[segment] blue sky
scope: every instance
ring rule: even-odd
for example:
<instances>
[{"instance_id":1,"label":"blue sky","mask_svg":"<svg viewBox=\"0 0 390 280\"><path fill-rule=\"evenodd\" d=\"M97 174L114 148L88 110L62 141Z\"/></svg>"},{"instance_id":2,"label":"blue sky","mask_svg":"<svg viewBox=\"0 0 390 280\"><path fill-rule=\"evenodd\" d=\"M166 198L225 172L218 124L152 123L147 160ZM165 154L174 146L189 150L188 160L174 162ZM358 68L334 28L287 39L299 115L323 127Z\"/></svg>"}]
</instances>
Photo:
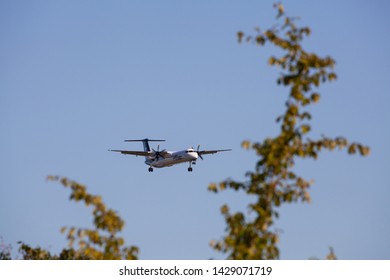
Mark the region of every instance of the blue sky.
<instances>
[{"instance_id":1,"label":"blue sky","mask_svg":"<svg viewBox=\"0 0 390 280\"><path fill-rule=\"evenodd\" d=\"M128 244L140 247L142 259L192 259L225 258L209 247L209 242L223 236L226 226L218 208L226 202L234 210L245 210L247 197L230 191L216 195L207 191L208 184L230 178L243 181L245 172L253 169L257 159L253 153L240 149L241 140L261 141L266 137L275 135L278 129L275 119L283 110L287 90L276 85L278 70L268 66L266 62L275 49L237 43L236 32L240 30L251 33L254 27L268 28L276 22L273 1L120 1L1 1L0 6L0 176L0 234L4 243L13 245L13 255L17 256L17 241L22 240L27 243L57 252L66 245L65 237L58 230L63 226L91 226L91 210L67 200L70 192L58 184L44 181L47 175L62 175L87 185L91 193L102 195L107 205L116 210L126 222L123 234ZM299 161L295 170L315 182L311 189L312 203L283 206L276 227L281 230L281 259L323 258L331 245L340 259L390 259L389 183L387 177L390 157L389 138L390 103L388 75L390 71L388 1L284 1L287 13L301 17L300 24L311 26L312 34L304 44L308 50L335 58L338 80L320 88L321 100L312 110L313 120L313 135L341 136L369 145L373 151L369 157L348 156L345 151L323 152L317 161ZM160 146L169 150L182 149L200 144L202 149L233 148L232 152L208 156L194 167L194 172L188 174L186 164L148 172L142 158L109 153L108 149L143 149L140 143L123 143L124 139L145 137L167 139Z\"/></svg>"}]
</instances>

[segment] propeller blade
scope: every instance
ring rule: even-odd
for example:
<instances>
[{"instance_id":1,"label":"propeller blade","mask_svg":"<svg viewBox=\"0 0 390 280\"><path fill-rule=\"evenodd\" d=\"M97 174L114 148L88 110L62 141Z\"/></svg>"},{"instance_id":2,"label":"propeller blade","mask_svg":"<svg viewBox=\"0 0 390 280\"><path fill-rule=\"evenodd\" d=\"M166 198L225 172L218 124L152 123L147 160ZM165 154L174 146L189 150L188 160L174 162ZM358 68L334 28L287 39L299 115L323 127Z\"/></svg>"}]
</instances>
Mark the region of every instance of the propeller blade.
<instances>
[{"instance_id":1,"label":"propeller blade","mask_svg":"<svg viewBox=\"0 0 390 280\"><path fill-rule=\"evenodd\" d=\"M155 158L157 161L160 157L165 159L165 156L164 158L163 154L166 150L165 149L161 151L159 150L160 146L161 145L158 145L157 150L157 151L153 149L152 150L154 153Z\"/></svg>"},{"instance_id":2,"label":"propeller blade","mask_svg":"<svg viewBox=\"0 0 390 280\"><path fill-rule=\"evenodd\" d=\"M203 158L201 154L199 153L200 145L198 145L196 153L199 155L197 156L203 160Z\"/></svg>"}]
</instances>

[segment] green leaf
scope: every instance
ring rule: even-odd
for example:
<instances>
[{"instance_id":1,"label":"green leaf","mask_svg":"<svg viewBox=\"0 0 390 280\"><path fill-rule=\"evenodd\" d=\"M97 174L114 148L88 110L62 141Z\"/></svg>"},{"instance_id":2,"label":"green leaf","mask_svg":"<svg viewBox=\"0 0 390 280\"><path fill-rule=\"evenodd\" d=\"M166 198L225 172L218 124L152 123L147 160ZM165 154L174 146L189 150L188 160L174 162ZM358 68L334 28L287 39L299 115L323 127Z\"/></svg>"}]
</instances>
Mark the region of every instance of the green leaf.
<instances>
[{"instance_id":1,"label":"green leaf","mask_svg":"<svg viewBox=\"0 0 390 280\"><path fill-rule=\"evenodd\" d=\"M310 125L302 125L301 128L302 134L305 134L309 132L311 128Z\"/></svg>"}]
</instances>

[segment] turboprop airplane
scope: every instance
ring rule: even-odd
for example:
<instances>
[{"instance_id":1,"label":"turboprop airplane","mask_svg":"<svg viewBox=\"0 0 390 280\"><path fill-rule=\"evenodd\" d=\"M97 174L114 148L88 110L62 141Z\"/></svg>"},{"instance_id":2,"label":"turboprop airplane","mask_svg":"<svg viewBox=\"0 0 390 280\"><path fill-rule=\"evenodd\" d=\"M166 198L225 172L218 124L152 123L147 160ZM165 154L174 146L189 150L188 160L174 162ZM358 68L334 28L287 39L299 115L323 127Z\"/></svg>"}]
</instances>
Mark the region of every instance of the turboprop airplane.
<instances>
[{"instance_id":1,"label":"turboprop airplane","mask_svg":"<svg viewBox=\"0 0 390 280\"><path fill-rule=\"evenodd\" d=\"M197 151L192 148L180 151L168 151L164 150L160 151L158 145L157 151L149 147L149 142L162 142L166 140L152 140L145 138L147 139L133 140L125 140L125 142L143 142L144 151L113 150L108 150L114 152L119 152L122 154L128 155L143 156L145 157L145 164L149 166L148 172L153 172L153 168L161 168L171 166L182 163L189 162L188 172L193 172L192 165L196 165L196 160L199 158L203 159L202 155L213 154L220 152L227 151L231 151L231 149L215 150L199 150L200 146L198 144Z\"/></svg>"}]
</instances>

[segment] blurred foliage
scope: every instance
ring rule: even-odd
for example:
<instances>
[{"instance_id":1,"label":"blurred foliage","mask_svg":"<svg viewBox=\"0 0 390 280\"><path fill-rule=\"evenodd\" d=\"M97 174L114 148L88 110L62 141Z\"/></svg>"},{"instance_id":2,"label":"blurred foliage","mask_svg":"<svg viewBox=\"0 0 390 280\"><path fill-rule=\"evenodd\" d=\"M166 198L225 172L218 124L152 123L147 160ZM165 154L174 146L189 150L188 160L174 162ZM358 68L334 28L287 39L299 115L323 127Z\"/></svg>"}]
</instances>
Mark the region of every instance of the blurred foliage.
<instances>
[{"instance_id":1,"label":"blurred foliage","mask_svg":"<svg viewBox=\"0 0 390 280\"><path fill-rule=\"evenodd\" d=\"M368 155L370 151L368 147L355 142L351 143L345 138L340 136L334 138L323 136L319 139L313 140L307 137L311 130L310 120L312 116L308 110L309 105L313 105L319 102L320 94L317 90L322 83L335 80L337 76L333 69L335 65L334 59L328 56L324 57L304 50L302 44L303 39L311 34L310 27L300 27L296 25L297 18L293 18L286 15L282 4L275 4L277 15L278 24L264 31L256 28L256 35L247 35L241 31L237 34L239 42L249 42L261 47L267 44L275 47L281 55L277 56L271 56L268 60L268 65L277 67L281 71L280 76L276 79L277 84L288 88L289 92L285 105L285 112L275 120L280 126L280 131L278 135L266 139L262 142L242 141L242 148L254 151L259 158L255 166L255 170L246 173L247 181L241 182L229 179L217 184L209 184L209 190L216 193L222 190L231 189L245 192L248 196L255 197L255 202L248 205L248 214L241 212L231 213L227 204L221 207L221 211L226 221L226 234L221 241L212 241L211 246L216 250L228 255L228 259L279 259L278 241L279 237L277 230L272 227L279 215L278 209L283 203L304 202L310 202L309 186L313 183L293 172L295 161L300 158L308 158L317 159L321 150L346 149L349 154L359 153L363 156ZM335 257L332 250L328 258Z\"/></svg>"},{"instance_id":2,"label":"blurred foliage","mask_svg":"<svg viewBox=\"0 0 390 280\"><path fill-rule=\"evenodd\" d=\"M334 254L334 250L333 247L329 247L329 251L330 250L327 256L326 257L327 260L337 260L337 257L335 253Z\"/></svg>"},{"instance_id":3,"label":"blurred foliage","mask_svg":"<svg viewBox=\"0 0 390 280\"><path fill-rule=\"evenodd\" d=\"M328 260L337 260L337 257L335 253L334 252L333 246L332 248L330 245L329 249L329 253L326 255L325 259ZM309 260L320 260L319 258L315 257L310 257Z\"/></svg>"},{"instance_id":4,"label":"blurred foliage","mask_svg":"<svg viewBox=\"0 0 390 280\"><path fill-rule=\"evenodd\" d=\"M0 235L0 260L11 260L11 249L12 249L11 245L8 244L8 245L3 242L3 239Z\"/></svg>"},{"instance_id":5,"label":"blurred foliage","mask_svg":"<svg viewBox=\"0 0 390 280\"><path fill-rule=\"evenodd\" d=\"M82 201L88 207L93 207L93 218L94 229L89 229L70 227L71 228L63 227L60 232L65 233L68 243L68 248L62 250L59 255L54 255L47 251L39 247L33 248L23 242L19 242L20 244L19 251L25 260L46 260L50 259L73 260L117 260L122 259L133 260L138 258L138 248L133 246L126 247L124 239L118 236L124 225L124 221L119 217L115 211L106 207L100 196L92 195L88 193L85 186L73 181L71 181L64 177L53 176L49 176L48 180L60 182L64 187L71 189L70 199L77 202Z\"/></svg>"}]
</instances>

